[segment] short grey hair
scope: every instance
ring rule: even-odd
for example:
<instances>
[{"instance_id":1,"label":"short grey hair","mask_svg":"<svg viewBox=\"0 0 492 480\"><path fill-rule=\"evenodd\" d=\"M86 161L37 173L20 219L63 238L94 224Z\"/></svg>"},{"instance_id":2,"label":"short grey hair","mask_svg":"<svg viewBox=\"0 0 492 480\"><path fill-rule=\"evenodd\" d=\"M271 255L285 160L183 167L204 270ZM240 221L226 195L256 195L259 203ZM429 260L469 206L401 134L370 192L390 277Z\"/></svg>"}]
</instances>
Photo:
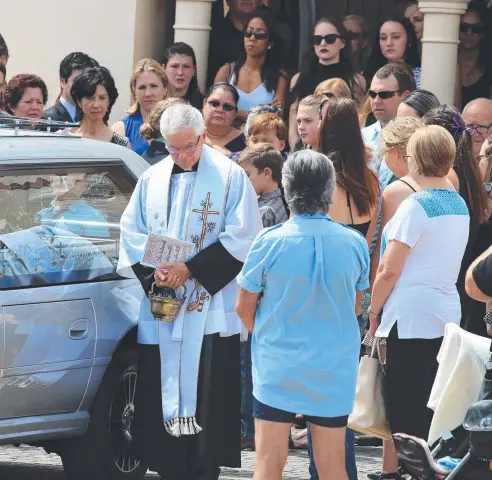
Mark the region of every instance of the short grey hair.
<instances>
[{"instance_id":1,"label":"short grey hair","mask_svg":"<svg viewBox=\"0 0 492 480\"><path fill-rule=\"evenodd\" d=\"M167 138L168 136L173 135L184 129L193 129L196 133L197 136L202 135L205 129L205 126L203 118L200 111L190 105L182 104L175 104L170 106L163 112L160 123L160 129L162 137Z\"/></svg>"},{"instance_id":2,"label":"short grey hair","mask_svg":"<svg viewBox=\"0 0 492 480\"><path fill-rule=\"evenodd\" d=\"M250 137L249 136L249 130L254 119L256 117L261 114L266 113L272 113L280 116L280 112L279 108L275 105L271 104L261 104L263 105L258 105L252 108L243 127L243 133L246 138Z\"/></svg>"},{"instance_id":3,"label":"short grey hair","mask_svg":"<svg viewBox=\"0 0 492 480\"><path fill-rule=\"evenodd\" d=\"M284 165L282 172L282 183L286 200L290 209L293 213L313 215L320 212L327 213L336 187L336 179L335 170L332 162L328 157L321 153L311 150L306 149L290 154Z\"/></svg>"}]
</instances>

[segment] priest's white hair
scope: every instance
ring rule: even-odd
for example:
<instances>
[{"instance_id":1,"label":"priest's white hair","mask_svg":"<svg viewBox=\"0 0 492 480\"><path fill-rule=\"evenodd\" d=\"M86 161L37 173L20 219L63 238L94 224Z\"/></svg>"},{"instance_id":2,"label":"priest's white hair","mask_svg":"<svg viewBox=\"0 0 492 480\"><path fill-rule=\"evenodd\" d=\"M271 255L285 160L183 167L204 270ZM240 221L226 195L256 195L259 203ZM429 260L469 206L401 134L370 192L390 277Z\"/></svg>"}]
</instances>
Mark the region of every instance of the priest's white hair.
<instances>
[{"instance_id":1,"label":"priest's white hair","mask_svg":"<svg viewBox=\"0 0 492 480\"><path fill-rule=\"evenodd\" d=\"M286 200L290 209L293 213L302 214L313 215L317 213L327 213L332 201L333 194L336 186L336 179L335 170L332 162L328 157L321 153L306 149L290 154L284 165L282 172L282 183L284 190Z\"/></svg>"},{"instance_id":2,"label":"priest's white hair","mask_svg":"<svg viewBox=\"0 0 492 480\"><path fill-rule=\"evenodd\" d=\"M202 135L205 129L205 126L203 118L199 110L189 105L183 104L174 104L165 109L161 117L160 126L161 135L165 138L171 135L173 135L185 129L193 129L196 133L197 136Z\"/></svg>"}]
</instances>

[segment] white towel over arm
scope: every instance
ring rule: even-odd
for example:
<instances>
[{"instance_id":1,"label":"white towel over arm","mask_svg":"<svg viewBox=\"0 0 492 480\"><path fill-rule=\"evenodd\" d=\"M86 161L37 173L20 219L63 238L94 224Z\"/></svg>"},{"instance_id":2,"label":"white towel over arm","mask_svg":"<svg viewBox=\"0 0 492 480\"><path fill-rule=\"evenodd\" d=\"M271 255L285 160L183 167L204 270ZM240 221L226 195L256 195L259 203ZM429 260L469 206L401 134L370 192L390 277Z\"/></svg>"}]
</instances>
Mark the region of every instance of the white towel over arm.
<instances>
[{"instance_id":1,"label":"white towel over arm","mask_svg":"<svg viewBox=\"0 0 492 480\"><path fill-rule=\"evenodd\" d=\"M428 442L431 446L435 442L446 432L452 431L463 423L467 411L472 404L478 400L485 372L485 365L488 359L491 340L465 331L455 324L450 323L446 325L444 340L438 356L439 367L428 403L428 407L435 411L429 435Z\"/></svg>"}]
</instances>

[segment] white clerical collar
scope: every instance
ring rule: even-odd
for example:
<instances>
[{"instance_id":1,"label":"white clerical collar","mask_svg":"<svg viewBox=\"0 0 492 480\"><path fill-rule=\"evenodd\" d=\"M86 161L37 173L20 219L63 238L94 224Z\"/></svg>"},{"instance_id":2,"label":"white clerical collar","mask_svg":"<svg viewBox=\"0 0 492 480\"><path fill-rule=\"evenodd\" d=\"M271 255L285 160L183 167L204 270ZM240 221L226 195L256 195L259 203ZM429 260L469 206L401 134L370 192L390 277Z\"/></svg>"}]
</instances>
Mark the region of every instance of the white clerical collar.
<instances>
[{"instance_id":1,"label":"white clerical collar","mask_svg":"<svg viewBox=\"0 0 492 480\"><path fill-rule=\"evenodd\" d=\"M75 122L76 114L76 106L73 104L69 102L61 96L60 97L60 102L65 108L74 122Z\"/></svg>"}]
</instances>

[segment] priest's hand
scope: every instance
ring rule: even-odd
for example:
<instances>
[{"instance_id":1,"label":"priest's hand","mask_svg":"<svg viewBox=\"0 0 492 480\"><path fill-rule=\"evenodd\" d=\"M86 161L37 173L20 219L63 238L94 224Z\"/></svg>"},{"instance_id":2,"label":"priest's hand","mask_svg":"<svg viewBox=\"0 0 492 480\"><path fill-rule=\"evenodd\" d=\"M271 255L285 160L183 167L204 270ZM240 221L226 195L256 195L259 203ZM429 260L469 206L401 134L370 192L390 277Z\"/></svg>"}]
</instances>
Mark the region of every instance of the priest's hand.
<instances>
[{"instance_id":1,"label":"priest's hand","mask_svg":"<svg viewBox=\"0 0 492 480\"><path fill-rule=\"evenodd\" d=\"M175 290L181 286L181 282L178 276L173 274L170 274L164 270L157 269L154 276L157 287L165 287L170 288Z\"/></svg>"},{"instance_id":2,"label":"priest's hand","mask_svg":"<svg viewBox=\"0 0 492 480\"><path fill-rule=\"evenodd\" d=\"M181 284L184 284L190 279L191 273L186 264L181 262L171 263L159 265L156 271L161 271L168 275L174 275L178 277Z\"/></svg>"}]
</instances>

